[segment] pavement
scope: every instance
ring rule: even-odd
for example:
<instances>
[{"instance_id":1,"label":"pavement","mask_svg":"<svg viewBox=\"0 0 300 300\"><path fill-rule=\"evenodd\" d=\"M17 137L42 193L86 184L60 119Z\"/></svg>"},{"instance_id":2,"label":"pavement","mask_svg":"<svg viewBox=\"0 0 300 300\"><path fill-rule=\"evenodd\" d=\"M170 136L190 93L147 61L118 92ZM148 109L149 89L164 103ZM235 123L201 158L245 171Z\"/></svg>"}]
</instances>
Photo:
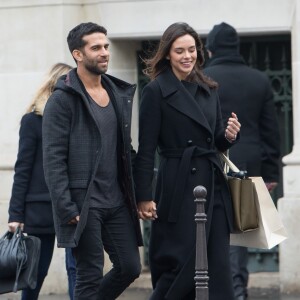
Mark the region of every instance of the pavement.
<instances>
[{"instance_id":1,"label":"pavement","mask_svg":"<svg viewBox=\"0 0 300 300\"><path fill-rule=\"evenodd\" d=\"M286 295L280 294L279 272L263 272L261 273L251 273L249 279L249 283L248 287L249 291L249 298L246 300L263 300L267 299L278 300L300 300L300 295ZM140 278L135 281L118 299L121 300L148 300L151 293L150 273L145 272L141 274ZM48 295L40 295L39 300L69 300L68 295L50 294ZM0 300L16 300L20 299L20 292L16 293L17 294L11 293L0 296Z\"/></svg>"}]
</instances>

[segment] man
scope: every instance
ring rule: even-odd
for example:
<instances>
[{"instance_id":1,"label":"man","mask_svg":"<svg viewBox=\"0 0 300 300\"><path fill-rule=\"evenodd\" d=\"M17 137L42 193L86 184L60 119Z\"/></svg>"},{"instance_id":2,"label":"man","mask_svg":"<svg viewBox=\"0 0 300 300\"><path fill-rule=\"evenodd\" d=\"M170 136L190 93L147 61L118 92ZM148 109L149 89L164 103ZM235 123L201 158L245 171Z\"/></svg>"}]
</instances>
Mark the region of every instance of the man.
<instances>
[{"instance_id":1,"label":"man","mask_svg":"<svg viewBox=\"0 0 300 300\"><path fill-rule=\"evenodd\" d=\"M279 142L279 131L275 113L272 90L270 84L266 75L259 71L248 67L239 53L239 38L235 29L226 23L222 23L214 26L207 38L206 46L210 59L204 73L219 83L219 94L222 112L225 121L232 111L236 112L242 125L242 132L239 143L230 149L229 156L232 161L242 170L247 170L249 176L262 176L270 192L276 186L279 179L279 159L280 155ZM247 271L248 253L247 248L232 246L230 252L231 263L235 295L236 299L241 300L247 298L248 269Z\"/></svg>"},{"instance_id":2,"label":"man","mask_svg":"<svg viewBox=\"0 0 300 300\"><path fill-rule=\"evenodd\" d=\"M46 106L43 121L43 134L44 170L52 201L58 247L72 247L76 262L77 275L75 290L75 300L115 299L140 275L141 267L138 246L143 244L134 196L131 165L131 154L133 154L130 136L132 101L136 87L104 73L108 70L109 54L109 45L106 28L93 23L83 23L70 30L67 40L69 48L77 66L58 82L54 91ZM103 277L104 249L108 254L114 267Z\"/></svg>"}]
</instances>

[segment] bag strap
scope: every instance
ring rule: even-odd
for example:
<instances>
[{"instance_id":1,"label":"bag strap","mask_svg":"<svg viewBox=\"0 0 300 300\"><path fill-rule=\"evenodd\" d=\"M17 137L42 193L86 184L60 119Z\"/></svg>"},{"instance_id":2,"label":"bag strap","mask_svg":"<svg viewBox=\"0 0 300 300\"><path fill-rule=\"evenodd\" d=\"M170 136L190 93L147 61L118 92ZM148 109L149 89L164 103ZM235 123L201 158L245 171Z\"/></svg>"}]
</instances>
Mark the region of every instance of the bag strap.
<instances>
[{"instance_id":1,"label":"bag strap","mask_svg":"<svg viewBox=\"0 0 300 300\"><path fill-rule=\"evenodd\" d=\"M24 236L20 227L18 226L15 231L13 238L18 239L19 239L17 254L17 255L20 259L17 260L17 265L15 282L13 288L13 292L15 292L16 293L18 289L18 282L21 271L27 261L27 251L25 243Z\"/></svg>"},{"instance_id":2,"label":"bag strap","mask_svg":"<svg viewBox=\"0 0 300 300\"><path fill-rule=\"evenodd\" d=\"M224 153L220 152L220 157L225 164L230 168L230 170L237 173L241 171L235 166L235 165Z\"/></svg>"}]
</instances>

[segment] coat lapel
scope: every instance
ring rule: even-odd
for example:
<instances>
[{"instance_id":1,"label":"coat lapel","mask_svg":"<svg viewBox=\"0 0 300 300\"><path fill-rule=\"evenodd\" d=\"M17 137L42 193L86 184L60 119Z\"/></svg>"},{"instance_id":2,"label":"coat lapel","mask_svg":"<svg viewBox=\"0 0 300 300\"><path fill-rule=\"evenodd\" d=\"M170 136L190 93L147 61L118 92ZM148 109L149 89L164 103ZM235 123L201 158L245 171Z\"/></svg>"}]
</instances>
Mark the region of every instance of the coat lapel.
<instances>
[{"instance_id":1,"label":"coat lapel","mask_svg":"<svg viewBox=\"0 0 300 300\"><path fill-rule=\"evenodd\" d=\"M106 77L102 75L102 82L104 87L107 91L111 101L112 101L118 121L119 126L122 126L123 122L123 102L120 97L116 97L116 91L115 91L113 86L110 81Z\"/></svg>"},{"instance_id":2,"label":"coat lapel","mask_svg":"<svg viewBox=\"0 0 300 300\"><path fill-rule=\"evenodd\" d=\"M96 121L89 102L89 95L85 88L78 75L76 69L72 69L67 75L67 81L70 81L70 84L65 83L67 84L65 85L71 85L74 89L81 97L82 100L88 111L92 117L98 129L98 122L96 122Z\"/></svg>"},{"instance_id":3,"label":"coat lapel","mask_svg":"<svg viewBox=\"0 0 300 300\"><path fill-rule=\"evenodd\" d=\"M124 103L131 103L136 89L136 85L133 85L107 74L102 75L102 81L106 89L110 91L110 96L113 103L118 120L120 125L122 125L124 121L126 123L131 123L131 109Z\"/></svg>"},{"instance_id":4,"label":"coat lapel","mask_svg":"<svg viewBox=\"0 0 300 300\"><path fill-rule=\"evenodd\" d=\"M203 89L205 93L210 93L209 88L201 84L196 85L191 83L189 86L189 91L184 87L182 83L178 80L170 69L168 70L160 74L157 78L157 80L161 89L163 97L166 98L167 103L180 112L192 119L199 124L204 127L210 132L212 132L211 128L199 104L195 100L195 96L199 88Z\"/></svg>"}]
</instances>

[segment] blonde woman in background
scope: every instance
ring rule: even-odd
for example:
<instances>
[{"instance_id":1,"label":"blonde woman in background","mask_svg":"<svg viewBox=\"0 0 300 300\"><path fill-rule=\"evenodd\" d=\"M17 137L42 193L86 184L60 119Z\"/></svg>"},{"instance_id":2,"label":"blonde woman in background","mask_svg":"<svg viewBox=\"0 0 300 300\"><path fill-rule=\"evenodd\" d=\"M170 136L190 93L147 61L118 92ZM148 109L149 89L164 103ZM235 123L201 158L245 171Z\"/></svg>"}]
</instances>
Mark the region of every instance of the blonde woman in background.
<instances>
[{"instance_id":1,"label":"blonde woman in background","mask_svg":"<svg viewBox=\"0 0 300 300\"><path fill-rule=\"evenodd\" d=\"M47 274L52 257L54 248L55 235L50 195L44 177L42 147L42 118L45 105L53 90L58 78L67 73L72 67L63 63L56 63L50 70L43 84L41 85L22 119L19 134L19 147L17 159L15 165L15 171L11 197L9 205L9 215L8 226L10 231L14 232L19 225L25 233L39 237L41 241L41 253L39 263L37 285L35 289L31 289L27 288L22 291L22 300L34 300L38 298L43 282Z\"/></svg>"}]
</instances>

